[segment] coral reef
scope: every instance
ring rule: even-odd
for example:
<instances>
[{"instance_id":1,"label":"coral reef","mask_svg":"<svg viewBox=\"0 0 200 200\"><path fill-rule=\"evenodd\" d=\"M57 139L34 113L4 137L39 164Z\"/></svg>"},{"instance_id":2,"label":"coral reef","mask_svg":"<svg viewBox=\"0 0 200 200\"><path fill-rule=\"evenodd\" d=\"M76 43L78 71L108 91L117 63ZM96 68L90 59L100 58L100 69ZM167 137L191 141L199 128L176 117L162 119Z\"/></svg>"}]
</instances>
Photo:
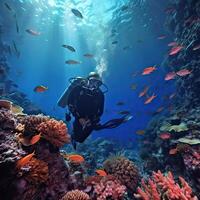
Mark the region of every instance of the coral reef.
<instances>
[{"instance_id":1,"label":"coral reef","mask_svg":"<svg viewBox=\"0 0 200 200\"><path fill-rule=\"evenodd\" d=\"M37 126L38 131L43 134L42 135L42 136L51 143L56 146L59 147L63 146L65 143L69 143L70 141L70 139L67 128L64 122L62 121L57 121L53 119L51 119L44 122L43 122Z\"/></svg>"},{"instance_id":2,"label":"coral reef","mask_svg":"<svg viewBox=\"0 0 200 200\"><path fill-rule=\"evenodd\" d=\"M124 185L130 190L132 191L136 190L138 183L140 177L138 169L133 163L133 162L124 157L120 156L115 156L108 159L104 162L104 168L108 174L112 175L115 177Z\"/></svg>"},{"instance_id":3,"label":"coral reef","mask_svg":"<svg viewBox=\"0 0 200 200\"><path fill-rule=\"evenodd\" d=\"M167 176L164 176L159 170L157 173L153 171L153 175L152 179L149 179L147 184L143 179L142 182L142 188L139 187L137 190L137 194L135 194L136 199L149 200L151 199L156 200L168 199L171 200L197 200L197 197L193 195L192 189L191 188L185 180L181 177L179 177L180 182L181 186L175 182L174 178L171 172L169 172Z\"/></svg>"},{"instance_id":4,"label":"coral reef","mask_svg":"<svg viewBox=\"0 0 200 200\"><path fill-rule=\"evenodd\" d=\"M69 192L60 200L89 200L90 199L89 195L83 192L84 191L77 190L73 190Z\"/></svg>"}]
</instances>

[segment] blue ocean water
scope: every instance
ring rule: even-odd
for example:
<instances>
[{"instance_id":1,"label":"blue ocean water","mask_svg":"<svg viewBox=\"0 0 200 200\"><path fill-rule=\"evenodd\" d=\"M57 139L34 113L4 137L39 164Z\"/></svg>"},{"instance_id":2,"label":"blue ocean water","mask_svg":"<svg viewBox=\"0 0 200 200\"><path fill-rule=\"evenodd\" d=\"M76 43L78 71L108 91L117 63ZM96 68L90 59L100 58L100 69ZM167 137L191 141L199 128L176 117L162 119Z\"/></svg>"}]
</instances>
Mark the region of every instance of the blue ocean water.
<instances>
[{"instance_id":1,"label":"blue ocean water","mask_svg":"<svg viewBox=\"0 0 200 200\"><path fill-rule=\"evenodd\" d=\"M12 44L14 40L20 53L19 58L13 53L8 58L9 65L11 66L10 79L14 81L19 86L19 90L25 93L30 100L41 108L44 113L59 119L64 119L65 110L57 107L57 101L62 93L69 85L68 78L79 76L86 77L90 71L96 71L100 73L104 82L108 86L108 91L105 95L105 107L103 116L101 121L104 122L110 119L119 117L118 111L129 110L133 117L130 121L115 129L101 131L97 133L93 133L93 137L101 137L123 141L134 141L137 145L137 138L142 137L136 134L137 130L145 129L147 124L152 117L152 114L163 105L167 111L169 104L165 101L164 97L173 93L176 89L172 81L167 83L164 79L167 72L167 66L163 66L162 62L169 49L167 44L173 40L173 36L167 30L164 23L166 15L164 11L169 2L164 0L93 0L6 0L0 2L0 8L1 12L0 23L2 25L3 39L7 44ZM149 95L155 94L157 96L151 104L144 105L145 98L139 98L138 96L145 86L150 86ZM144 68L156 65L157 70L148 76L142 76L141 74ZM33 91L36 85L43 85L48 87L47 91L40 94ZM70 59L80 60L81 64L75 65L68 65L64 62ZM77 9L83 14L83 19L76 17L71 11L71 9ZM65 44L73 46L77 52L71 52L61 46ZM27 33L25 29L31 29L40 33L37 37ZM87 58L82 55L89 53L94 54L94 58ZM116 105L118 101L122 101L126 104L122 106ZM134 90L130 89L132 84L136 84L137 88ZM162 35L167 35L167 37L161 40L157 38ZM10 6L11 11L6 7L5 3ZM116 40L118 44L111 44ZM19 29L18 33L16 30L17 25Z\"/></svg>"}]
</instances>

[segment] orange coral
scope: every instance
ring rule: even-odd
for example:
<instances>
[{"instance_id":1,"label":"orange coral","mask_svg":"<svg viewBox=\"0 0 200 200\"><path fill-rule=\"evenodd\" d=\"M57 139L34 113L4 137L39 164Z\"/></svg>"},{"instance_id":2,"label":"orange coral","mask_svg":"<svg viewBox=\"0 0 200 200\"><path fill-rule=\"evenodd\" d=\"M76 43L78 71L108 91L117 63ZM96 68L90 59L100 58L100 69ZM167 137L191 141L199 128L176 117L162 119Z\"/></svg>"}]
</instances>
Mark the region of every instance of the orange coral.
<instances>
[{"instance_id":1,"label":"orange coral","mask_svg":"<svg viewBox=\"0 0 200 200\"><path fill-rule=\"evenodd\" d=\"M42 137L43 137L51 143L56 146L59 147L63 146L65 143L69 143L70 141L70 137L68 133L68 130L65 123L62 121L58 121L54 119L50 119L45 122L40 123L37 128L38 132L42 133Z\"/></svg>"},{"instance_id":2,"label":"orange coral","mask_svg":"<svg viewBox=\"0 0 200 200\"><path fill-rule=\"evenodd\" d=\"M164 176L159 170L157 173L153 171L153 180L149 179L147 185L143 179L142 182L142 188L138 188L137 193L135 196L136 198L144 200L160 200L164 199L173 200L197 200L197 197L193 195L192 189L191 188L185 180L181 177L179 177L180 182L182 187L180 187L180 185L176 183L173 176L171 172L169 172L167 176Z\"/></svg>"},{"instance_id":3,"label":"orange coral","mask_svg":"<svg viewBox=\"0 0 200 200\"><path fill-rule=\"evenodd\" d=\"M115 156L117 157L112 157L104 162L104 168L107 173L114 176L116 178L124 185L129 189L132 190L136 190L139 179L139 172L137 168L132 161L129 160L124 157L120 156Z\"/></svg>"},{"instance_id":4,"label":"orange coral","mask_svg":"<svg viewBox=\"0 0 200 200\"><path fill-rule=\"evenodd\" d=\"M49 176L49 172L47 163L41 160L35 159L37 158L32 158L28 164L27 163L27 167L31 167L30 168L28 172L25 176L25 179L29 182L33 183L34 184L45 183L47 180Z\"/></svg>"},{"instance_id":5,"label":"orange coral","mask_svg":"<svg viewBox=\"0 0 200 200\"><path fill-rule=\"evenodd\" d=\"M79 190L73 190L69 192L60 200L89 200L90 199L89 195Z\"/></svg>"}]
</instances>

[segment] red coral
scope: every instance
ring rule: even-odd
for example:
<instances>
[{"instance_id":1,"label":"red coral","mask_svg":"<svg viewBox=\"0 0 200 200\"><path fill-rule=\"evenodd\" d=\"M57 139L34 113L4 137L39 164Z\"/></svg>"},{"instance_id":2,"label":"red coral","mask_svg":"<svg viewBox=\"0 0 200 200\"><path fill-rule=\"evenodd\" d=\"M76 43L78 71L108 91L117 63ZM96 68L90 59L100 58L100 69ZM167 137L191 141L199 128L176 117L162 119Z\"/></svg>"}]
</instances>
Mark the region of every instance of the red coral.
<instances>
[{"instance_id":1,"label":"red coral","mask_svg":"<svg viewBox=\"0 0 200 200\"><path fill-rule=\"evenodd\" d=\"M142 188L138 188L137 192L138 192L135 196L136 198L144 200L159 200L163 199L174 200L197 200L197 197L193 195L191 187L188 184L182 177L179 177L180 182L181 186L175 182L174 178L171 172L169 172L167 176L164 176L159 170L157 173L153 171L153 180L149 179L148 184L146 184L143 180L142 183Z\"/></svg>"},{"instance_id":2,"label":"red coral","mask_svg":"<svg viewBox=\"0 0 200 200\"><path fill-rule=\"evenodd\" d=\"M50 119L45 122L40 123L37 128L38 132L42 133L42 136L51 143L56 146L59 147L63 146L65 143L69 143L70 141L70 137L68 133L68 130L65 123L62 121L58 121L54 119Z\"/></svg>"},{"instance_id":3,"label":"red coral","mask_svg":"<svg viewBox=\"0 0 200 200\"><path fill-rule=\"evenodd\" d=\"M97 196L97 200L105 200L109 197L113 199L113 200L117 200L122 199L122 198L126 191L126 187L120 183L114 177L108 176L107 177L103 177L100 181L100 182L95 184L94 188L94 192L95 192Z\"/></svg>"},{"instance_id":4,"label":"red coral","mask_svg":"<svg viewBox=\"0 0 200 200\"><path fill-rule=\"evenodd\" d=\"M60 200L89 200L90 199L88 194L85 193L79 190L73 190L69 192L67 192L67 194Z\"/></svg>"}]
</instances>

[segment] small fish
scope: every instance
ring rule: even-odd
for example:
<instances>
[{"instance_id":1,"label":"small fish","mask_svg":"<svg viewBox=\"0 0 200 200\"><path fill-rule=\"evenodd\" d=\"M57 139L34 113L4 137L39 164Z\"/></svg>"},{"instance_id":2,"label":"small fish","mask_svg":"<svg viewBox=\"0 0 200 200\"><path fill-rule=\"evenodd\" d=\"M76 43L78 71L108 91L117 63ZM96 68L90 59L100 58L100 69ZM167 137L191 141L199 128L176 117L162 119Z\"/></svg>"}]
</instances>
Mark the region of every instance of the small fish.
<instances>
[{"instance_id":1,"label":"small fish","mask_svg":"<svg viewBox=\"0 0 200 200\"><path fill-rule=\"evenodd\" d=\"M41 133L39 134L38 134L32 137L30 141L30 145L34 145L35 144L39 141L41 137Z\"/></svg>"},{"instance_id":2,"label":"small fish","mask_svg":"<svg viewBox=\"0 0 200 200\"><path fill-rule=\"evenodd\" d=\"M113 41L112 44L117 44L119 42L117 41Z\"/></svg>"},{"instance_id":3,"label":"small fish","mask_svg":"<svg viewBox=\"0 0 200 200\"><path fill-rule=\"evenodd\" d=\"M82 56L89 58L93 58L95 56L93 54L87 53Z\"/></svg>"},{"instance_id":4,"label":"small fish","mask_svg":"<svg viewBox=\"0 0 200 200\"><path fill-rule=\"evenodd\" d=\"M41 93L46 91L47 89L48 91L48 87L42 85L38 85L40 86L36 86L34 89L34 93L35 92Z\"/></svg>"},{"instance_id":5,"label":"small fish","mask_svg":"<svg viewBox=\"0 0 200 200\"><path fill-rule=\"evenodd\" d=\"M100 169L99 169L95 171L98 175L103 177L106 176L107 176L107 174L104 170Z\"/></svg>"},{"instance_id":6,"label":"small fish","mask_svg":"<svg viewBox=\"0 0 200 200\"><path fill-rule=\"evenodd\" d=\"M159 107L155 112L155 113L159 113L163 111L164 109L163 105L162 107Z\"/></svg>"},{"instance_id":7,"label":"small fish","mask_svg":"<svg viewBox=\"0 0 200 200\"><path fill-rule=\"evenodd\" d=\"M131 86L131 90L136 90L137 88L137 84L134 84L134 82Z\"/></svg>"},{"instance_id":8,"label":"small fish","mask_svg":"<svg viewBox=\"0 0 200 200\"><path fill-rule=\"evenodd\" d=\"M144 69L142 75L146 75L150 74L157 69L156 68L155 66L150 66L152 67L148 67Z\"/></svg>"},{"instance_id":9,"label":"small fish","mask_svg":"<svg viewBox=\"0 0 200 200\"><path fill-rule=\"evenodd\" d=\"M4 3L5 7L10 11L12 11L12 8L6 3Z\"/></svg>"},{"instance_id":10,"label":"small fish","mask_svg":"<svg viewBox=\"0 0 200 200\"><path fill-rule=\"evenodd\" d=\"M167 140L171 138L171 134L167 132L166 133L162 133L158 136L163 140Z\"/></svg>"},{"instance_id":11,"label":"small fish","mask_svg":"<svg viewBox=\"0 0 200 200\"><path fill-rule=\"evenodd\" d=\"M19 27L17 19L16 21L16 30L18 34L19 32Z\"/></svg>"},{"instance_id":12,"label":"small fish","mask_svg":"<svg viewBox=\"0 0 200 200\"><path fill-rule=\"evenodd\" d=\"M121 101L120 101L119 102L118 101L116 105L118 106L122 106L126 104L125 103Z\"/></svg>"},{"instance_id":13,"label":"small fish","mask_svg":"<svg viewBox=\"0 0 200 200\"><path fill-rule=\"evenodd\" d=\"M187 69L183 69L175 73L177 74L177 75L182 77L187 75L191 74L192 71L190 71Z\"/></svg>"},{"instance_id":14,"label":"small fish","mask_svg":"<svg viewBox=\"0 0 200 200\"><path fill-rule=\"evenodd\" d=\"M172 12L176 10L175 9L174 7L168 7L167 8L166 7L164 11L167 15L168 14Z\"/></svg>"},{"instance_id":15,"label":"small fish","mask_svg":"<svg viewBox=\"0 0 200 200\"><path fill-rule=\"evenodd\" d=\"M130 111L126 110L118 112L118 114L123 115L130 115L131 114Z\"/></svg>"},{"instance_id":16,"label":"small fish","mask_svg":"<svg viewBox=\"0 0 200 200\"><path fill-rule=\"evenodd\" d=\"M79 10L75 9L71 9L71 12L77 17L83 19L83 15L82 14Z\"/></svg>"},{"instance_id":17,"label":"small fish","mask_svg":"<svg viewBox=\"0 0 200 200\"><path fill-rule=\"evenodd\" d=\"M166 35L161 35L157 37L158 40L162 40L166 38Z\"/></svg>"},{"instance_id":18,"label":"small fish","mask_svg":"<svg viewBox=\"0 0 200 200\"><path fill-rule=\"evenodd\" d=\"M172 93L169 97L169 99L173 99L176 95L176 93Z\"/></svg>"},{"instance_id":19,"label":"small fish","mask_svg":"<svg viewBox=\"0 0 200 200\"><path fill-rule=\"evenodd\" d=\"M13 45L15 52L16 55L19 59L20 55L20 51L19 51L15 42L16 41L13 41Z\"/></svg>"},{"instance_id":20,"label":"small fish","mask_svg":"<svg viewBox=\"0 0 200 200\"><path fill-rule=\"evenodd\" d=\"M152 102L154 98L155 99L157 96L153 94L152 96L148 97L144 103L144 104L148 104Z\"/></svg>"},{"instance_id":21,"label":"small fish","mask_svg":"<svg viewBox=\"0 0 200 200\"><path fill-rule=\"evenodd\" d=\"M81 64L81 62L80 61L72 60L68 60L64 63L71 65L77 64Z\"/></svg>"},{"instance_id":22,"label":"small fish","mask_svg":"<svg viewBox=\"0 0 200 200\"><path fill-rule=\"evenodd\" d=\"M33 153L29 154L26 156L17 161L16 167L19 169L26 165L27 163L28 165L28 163L35 154L35 150Z\"/></svg>"},{"instance_id":23,"label":"small fish","mask_svg":"<svg viewBox=\"0 0 200 200\"><path fill-rule=\"evenodd\" d=\"M174 149L170 149L169 153L170 155L174 155L178 153L178 149L176 148L172 148Z\"/></svg>"},{"instance_id":24,"label":"small fish","mask_svg":"<svg viewBox=\"0 0 200 200\"><path fill-rule=\"evenodd\" d=\"M84 162L85 161L83 157L83 156L76 154L72 154L74 155L69 155L67 156L69 160L75 163L79 163L80 164Z\"/></svg>"},{"instance_id":25,"label":"small fish","mask_svg":"<svg viewBox=\"0 0 200 200\"><path fill-rule=\"evenodd\" d=\"M170 50L169 55L173 56L171 55L175 55L180 52L183 48L183 46L179 45L174 47Z\"/></svg>"},{"instance_id":26,"label":"small fish","mask_svg":"<svg viewBox=\"0 0 200 200\"><path fill-rule=\"evenodd\" d=\"M136 134L140 135L144 135L145 134L145 130L138 130L137 129Z\"/></svg>"},{"instance_id":27,"label":"small fish","mask_svg":"<svg viewBox=\"0 0 200 200\"><path fill-rule=\"evenodd\" d=\"M30 34L31 35L35 36L39 36L41 33L33 30L31 29L26 29L26 32Z\"/></svg>"},{"instance_id":28,"label":"small fish","mask_svg":"<svg viewBox=\"0 0 200 200\"><path fill-rule=\"evenodd\" d=\"M65 45L65 44L61 46L64 48L66 48L72 52L76 52L75 48L69 45Z\"/></svg>"},{"instance_id":29,"label":"small fish","mask_svg":"<svg viewBox=\"0 0 200 200\"><path fill-rule=\"evenodd\" d=\"M173 47L178 46L178 43L173 41L174 42L170 42L168 45L169 47Z\"/></svg>"},{"instance_id":30,"label":"small fish","mask_svg":"<svg viewBox=\"0 0 200 200\"><path fill-rule=\"evenodd\" d=\"M11 109L12 113L17 114L22 114L24 109L21 107L15 104L12 104L12 105Z\"/></svg>"},{"instance_id":31,"label":"small fish","mask_svg":"<svg viewBox=\"0 0 200 200\"><path fill-rule=\"evenodd\" d=\"M145 96L148 91L150 87L148 86L147 85L141 93L140 91L139 97L141 97Z\"/></svg>"},{"instance_id":32,"label":"small fish","mask_svg":"<svg viewBox=\"0 0 200 200\"><path fill-rule=\"evenodd\" d=\"M127 50L131 48L131 46L127 46L123 47L123 50Z\"/></svg>"},{"instance_id":33,"label":"small fish","mask_svg":"<svg viewBox=\"0 0 200 200\"><path fill-rule=\"evenodd\" d=\"M200 44L197 45L193 47L193 51L199 50L200 48Z\"/></svg>"},{"instance_id":34,"label":"small fish","mask_svg":"<svg viewBox=\"0 0 200 200\"><path fill-rule=\"evenodd\" d=\"M174 72L169 72L165 77L166 82L167 81L170 80L175 79L176 75L176 73Z\"/></svg>"}]
</instances>

